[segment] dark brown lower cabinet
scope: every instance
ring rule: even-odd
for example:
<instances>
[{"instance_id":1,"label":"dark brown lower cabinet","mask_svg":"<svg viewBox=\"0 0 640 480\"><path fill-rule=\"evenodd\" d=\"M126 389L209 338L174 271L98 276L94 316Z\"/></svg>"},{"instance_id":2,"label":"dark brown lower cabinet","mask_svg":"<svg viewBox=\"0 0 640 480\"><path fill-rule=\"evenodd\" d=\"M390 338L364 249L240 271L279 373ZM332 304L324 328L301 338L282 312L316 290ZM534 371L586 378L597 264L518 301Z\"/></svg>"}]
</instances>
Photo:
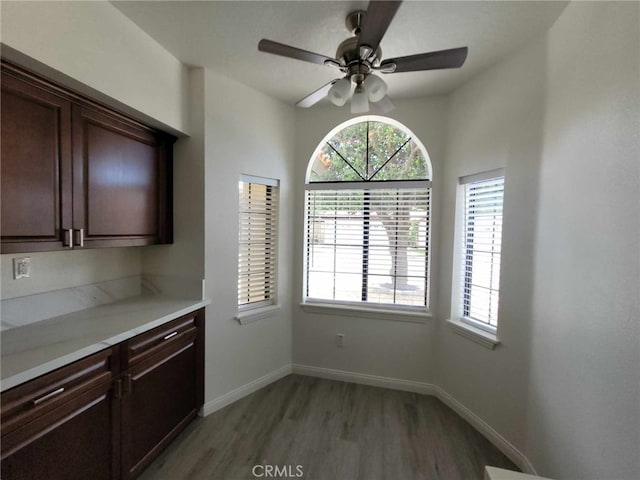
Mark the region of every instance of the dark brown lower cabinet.
<instances>
[{"instance_id":1,"label":"dark brown lower cabinet","mask_svg":"<svg viewBox=\"0 0 640 480\"><path fill-rule=\"evenodd\" d=\"M122 409L123 479L135 479L145 468L197 414L203 403L203 383L196 380L202 377L202 336L198 334L202 330L203 312L184 317L137 337L126 343L128 371L124 376Z\"/></svg>"},{"instance_id":2,"label":"dark brown lower cabinet","mask_svg":"<svg viewBox=\"0 0 640 480\"><path fill-rule=\"evenodd\" d=\"M98 353L19 386L2 394L2 443L1 476L3 480L78 479L109 480L119 478L119 447L116 440L119 435L119 400L113 397L113 370L117 371L118 347Z\"/></svg>"},{"instance_id":3,"label":"dark brown lower cabinet","mask_svg":"<svg viewBox=\"0 0 640 480\"><path fill-rule=\"evenodd\" d=\"M2 393L1 479L6 480L87 480L135 479L143 470L197 414L203 403L204 333L204 310L199 310L117 345Z\"/></svg>"}]
</instances>

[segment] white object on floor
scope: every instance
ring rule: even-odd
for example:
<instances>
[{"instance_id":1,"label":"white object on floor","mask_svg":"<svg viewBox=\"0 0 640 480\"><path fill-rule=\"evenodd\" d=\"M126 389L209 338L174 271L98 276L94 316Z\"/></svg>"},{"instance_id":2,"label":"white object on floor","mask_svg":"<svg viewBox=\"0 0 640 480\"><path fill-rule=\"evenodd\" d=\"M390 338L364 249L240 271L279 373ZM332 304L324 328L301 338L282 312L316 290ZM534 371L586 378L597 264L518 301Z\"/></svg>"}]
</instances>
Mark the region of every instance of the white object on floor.
<instances>
[{"instance_id":1,"label":"white object on floor","mask_svg":"<svg viewBox=\"0 0 640 480\"><path fill-rule=\"evenodd\" d=\"M543 477L526 474L508 470L503 469L495 467L485 466L485 480L550 480L550 479Z\"/></svg>"}]
</instances>

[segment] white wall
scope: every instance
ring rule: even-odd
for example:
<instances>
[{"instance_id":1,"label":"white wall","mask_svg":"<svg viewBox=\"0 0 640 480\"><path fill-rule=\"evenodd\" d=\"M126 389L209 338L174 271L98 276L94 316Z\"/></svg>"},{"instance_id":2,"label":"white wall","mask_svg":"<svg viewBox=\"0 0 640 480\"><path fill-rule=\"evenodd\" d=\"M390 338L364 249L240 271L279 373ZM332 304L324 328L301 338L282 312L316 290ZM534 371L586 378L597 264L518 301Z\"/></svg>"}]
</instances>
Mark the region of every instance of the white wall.
<instances>
[{"instance_id":1,"label":"white wall","mask_svg":"<svg viewBox=\"0 0 640 480\"><path fill-rule=\"evenodd\" d=\"M640 284L639 232L639 72L638 3L571 3L548 33L452 94L447 146L441 239L443 260L440 293L437 384L473 411L524 453L543 476L572 479L637 479L640 420L639 288ZM502 166L506 167L505 204L498 335L503 343L492 352L453 333L441 321L449 315L455 184L458 176Z\"/></svg>"},{"instance_id":2,"label":"white wall","mask_svg":"<svg viewBox=\"0 0 640 480\"><path fill-rule=\"evenodd\" d=\"M142 249L142 257L143 273L148 276L173 276L181 285L180 291L190 297L202 298L202 281L205 277L204 254L205 166L205 99L204 68L191 68L188 74L188 104L190 136L181 138L174 144L173 187L173 243L169 245L148 246Z\"/></svg>"},{"instance_id":3,"label":"white wall","mask_svg":"<svg viewBox=\"0 0 640 480\"><path fill-rule=\"evenodd\" d=\"M640 3L571 4L548 35L547 99L541 158L533 287L527 427L527 451L541 472L550 472L558 478L635 479L640 471L640 92Z\"/></svg>"},{"instance_id":4,"label":"white wall","mask_svg":"<svg viewBox=\"0 0 640 480\"><path fill-rule=\"evenodd\" d=\"M331 106L318 106L308 110L299 109L296 113L295 143L296 147L295 182L295 216L294 247L295 277L293 295L294 306L293 345L294 364L428 383L433 381L432 334L435 321L429 320L424 324L402 322L393 320L329 315L305 312L298 305L302 298L304 207L304 188L306 168L315 149L329 131L349 118L348 105L341 109ZM444 158L444 138L446 123L447 103L444 97L394 102L396 107L388 116L404 124L422 141L430 157L433 169L432 233L439 230L439 199ZM436 306L438 286L437 282L439 267L438 236L432 239L431 249L432 309ZM345 347L337 348L335 344L335 333L345 333Z\"/></svg>"},{"instance_id":5,"label":"white wall","mask_svg":"<svg viewBox=\"0 0 640 480\"><path fill-rule=\"evenodd\" d=\"M527 357L529 345L530 311L538 177L543 117L546 45L542 39L527 47L515 56L490 69L452 94L447 134L447 156L445 164L440 236L441 244L441 266L437 349L438 371L435 382L519 448L525 444L524 417L528 381L527 374ZM456 334L442 322L450 316L456 193L458 177L494 169L505 167L503 243L498 335L503 344L493 351Z\"/></svg>"},{"instance_id":6,"label":"white wall","mask_svg":"<svg viewBox=\"0 0 640 480\"><path fill-rule=\"evenodd\" d=\"M96 283L137 275L141 274L141 266L140 249L134 248L111 248L105 249L7 254L1 256L0 273L0 282L1 286L0 299L6 299ZM13 259L27 256L31 259L32 270L30 278L13 279Z\"/></svg>"},{"instance_id":7,"label":"white wall","mask_svg":"<svg viewBox=\"0 0 640 480\"><path fill-rule=\"evenodd\" d=\"M225 77L207 70L205 74L205 259L206 292L213 304L207 308L206 379L206 400L210 401L291 363L291 329L292 271L293 206L295 202L292 191L294 160L293 152L294 116L293 108ZM238 226L238 184L240 173L280 179L280 212L278 278L278 302L282 308L274 316L241 326L234 318L237 312Z\"/></svg>"},{"instance_id":8,"label":"white wall","mask_svg":"<svg viewBox=\"0 0 640 480\"><path fill-rule=\"evenodd\" d=\"M45 1L41 2L1 1L1 42L10 49L3 49L3 55L17 60L36 70L124 111L158 126L165 126L177 132L187 132L186 89L186 68L174 57L108 2Z\"/></svg>"}]
</instances>

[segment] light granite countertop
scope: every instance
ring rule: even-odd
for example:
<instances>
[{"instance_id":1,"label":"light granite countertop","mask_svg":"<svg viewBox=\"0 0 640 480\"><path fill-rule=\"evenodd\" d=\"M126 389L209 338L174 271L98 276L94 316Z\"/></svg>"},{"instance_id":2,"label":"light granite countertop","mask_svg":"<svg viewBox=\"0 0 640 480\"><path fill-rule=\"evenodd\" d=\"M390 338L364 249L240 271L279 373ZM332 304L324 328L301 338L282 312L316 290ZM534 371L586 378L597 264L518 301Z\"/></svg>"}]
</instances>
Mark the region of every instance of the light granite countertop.
<instances>
[{"instance_id":1,"label":"light granite countertop","mask_svg":"<svg viewBox=\"0 0 640 480\"><path fill-rule=\"evenodd\" d=\"M161 295L142 295L115 302L86 309L4 331L0 334L1 348L0 354L1 364L0 386L3 391L121 342L209 304L207 300L203 301L182 299Z\"/></svg>"}]
</instances>

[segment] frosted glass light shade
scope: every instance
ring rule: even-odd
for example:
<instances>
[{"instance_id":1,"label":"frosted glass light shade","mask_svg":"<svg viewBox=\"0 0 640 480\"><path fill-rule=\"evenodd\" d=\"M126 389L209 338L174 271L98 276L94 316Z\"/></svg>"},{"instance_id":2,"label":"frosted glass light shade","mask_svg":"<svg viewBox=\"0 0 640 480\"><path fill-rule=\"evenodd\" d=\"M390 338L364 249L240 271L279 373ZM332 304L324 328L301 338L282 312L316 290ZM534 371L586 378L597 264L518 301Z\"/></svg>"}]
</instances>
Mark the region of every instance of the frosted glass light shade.
<instances>
[{"instance_id":1,"label":"frosted glass light shade","mask_svg":"<svg viewBox=\"0 0 640 480\"><path fill-rule=\"evenodd\" d=\"M379 102L371 102L370 107L372 113L377 114L386 114L393 110L394 106L389 97L385 95Z\"/></svg>"},{"instance_id":2,"label":"frosted glass light shade","mask_svg":"<svg viewBox=\"0 0 640 480\"><path fill-rule=\"evenodd\" d=\"M356 90L351 99L351 113L365 113L369 111L369 104L367 96L366 90L362 88L356 89Z\"/></svg>"},{"instance_id":3,"label":"frosted glass light shade","mask_svg":"<svg viewBox=\"0 0 640 480\"><path fill-rule=\"evenodd\" d=\"M328 96L330 100L334 105L339 106L343 106L346 102L348 100L351 89L351 82L348 78L343 78L334 83L328 92Z\"/></svg>"},{"instance_id":4,"label":"frosted glass light shade","mask_svg":"<svg viewBox=\"0 0 640 480\"><path fill-rule=\"evenodd\" d=\"M377 102L383 99L386 94L387 90L387 86L385 82L379 77L370 73L365 80L363 85L368 95L369 101L373 102Z\"/></svg>"}]
</instances>

